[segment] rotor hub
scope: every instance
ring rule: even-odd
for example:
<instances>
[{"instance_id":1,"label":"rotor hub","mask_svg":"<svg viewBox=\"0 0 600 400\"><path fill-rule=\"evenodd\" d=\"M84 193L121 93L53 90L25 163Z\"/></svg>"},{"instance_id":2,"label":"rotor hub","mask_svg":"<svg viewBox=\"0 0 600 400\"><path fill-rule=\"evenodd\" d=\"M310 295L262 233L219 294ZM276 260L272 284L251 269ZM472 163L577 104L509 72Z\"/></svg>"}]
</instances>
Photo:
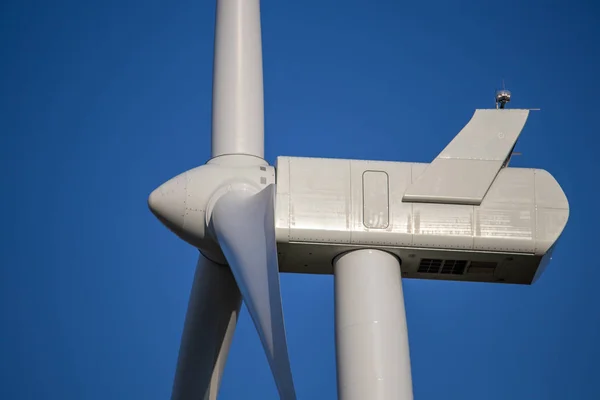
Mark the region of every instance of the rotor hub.
<instances>
[{"instance_id":1,"label":"rotor hub","mask_svg":"<svg viewBox=\"0 0 600 400\"><path fill-rule=\"evenodd\" d=\"M271 184L275 183L275 169L263 160L252 156L232 155L218 157L210 160L207 164L191 169L169 180L161 185L150 194L148 201L149 208L162 223L184 241L201 250L209 251L214 248L213 237L209 234L208 229L212 207L221 196L232 190L238 190L254 194Z\"/></svg>"}]
</instances>

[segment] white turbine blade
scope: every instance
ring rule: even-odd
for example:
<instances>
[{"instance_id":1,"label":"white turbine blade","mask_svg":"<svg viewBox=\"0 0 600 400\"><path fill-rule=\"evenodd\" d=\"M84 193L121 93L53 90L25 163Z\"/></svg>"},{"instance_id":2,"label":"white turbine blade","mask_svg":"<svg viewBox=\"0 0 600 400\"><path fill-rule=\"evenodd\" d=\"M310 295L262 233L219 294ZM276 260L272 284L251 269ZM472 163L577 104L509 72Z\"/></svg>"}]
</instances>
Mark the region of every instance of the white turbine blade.
<instances>
[{"instance_id":1,"label":"white turbine blade","mask_svg":"<svg viewBox=\"0 0 600 400\"><path fill-rule=\"evenodd\" d=\"M265 350L281 399L292 400L296 398L292 377L285 332L280 289L274 219L274 203L275 185L270 185L256 195L249 191L239 190L230 191L217 200L212 212L211 221L212 228L234 275Z\"/></svg>"},{"instance_id":2,"label":"white turbine blade","mask_svg":"<svg viewBox=\"0 0 600 400\"><path fill-rule=\"evenodd\" d=\"M259 0L218 0L216 16L213 79L212 138L212 157L230 154L244 154L264 158L264 112L260 4Z\"/></svg>"},{"instance_id":3,"label":"white turbine blade","mask_svg":"<svg viewBox=\"0 0 600 400\"><path fill-rule=\"evenodd\" d=\"M171 400L216 400L223 371L233 336L241 304L241 295L234 278L228 267L216 264L200 255L197 265L184 326Z\"/></svg>"}]
</instances>

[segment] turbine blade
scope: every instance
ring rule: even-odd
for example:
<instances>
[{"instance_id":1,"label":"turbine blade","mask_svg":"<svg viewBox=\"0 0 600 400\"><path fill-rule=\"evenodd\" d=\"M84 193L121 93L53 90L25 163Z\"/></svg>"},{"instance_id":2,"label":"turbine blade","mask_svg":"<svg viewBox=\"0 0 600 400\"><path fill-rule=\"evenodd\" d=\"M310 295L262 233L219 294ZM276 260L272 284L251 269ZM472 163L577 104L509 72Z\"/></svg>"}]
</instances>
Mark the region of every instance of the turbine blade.
<instances>
[{"instance_id":1,"label":"turbine blade","mask_svg":"<svg viewBox=\"0 0 600 400\"><path fill-rule=\"evenodd\" d=\"M296 399L287 347L282 307L275 235L274 208L275 185L270 185L257 194L242 190L231 191L221 197L216 203L212 212L211 226L236 280L261 340L281 399L292 400Z\"/></svg>"},{"instance_id":2,"label":"turbine blade","mask_svg":"<svg viewBox=\"0 0 600 400\"><path fill-rule=\"evenodd\" d=\"M241 154L252 155L260 158L264 158L264 111L262 54L260 8L260 0L217 0L214 51L212 117L212 158L228 154Z\"/></svg>"},{"instance_id":3,"label":"turbine blade","mask_svg":"<svg viewBox=\"0 0 600 400\"><path fill-rule=\"evenodd\" d=\"M226 266L219 265L209 260L200 254L191 291L179 353L171 400L216 400L225 364L232 340L241 304L241 295L230 269Z\"/></svg>"}]
</instances>

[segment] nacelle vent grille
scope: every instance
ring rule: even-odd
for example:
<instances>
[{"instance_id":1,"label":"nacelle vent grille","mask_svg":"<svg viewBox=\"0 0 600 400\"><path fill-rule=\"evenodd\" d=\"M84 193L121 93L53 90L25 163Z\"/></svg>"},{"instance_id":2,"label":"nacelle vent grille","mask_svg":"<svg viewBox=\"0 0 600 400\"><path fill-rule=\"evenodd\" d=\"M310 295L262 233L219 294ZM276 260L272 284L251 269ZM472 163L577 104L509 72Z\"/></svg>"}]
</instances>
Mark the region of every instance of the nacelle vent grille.
<instances>
[{"instance_id":1,"label":"nacelle vent grille","mask_svg":"<svg viewBox=\"0 0 600 400\"><path fill-rule=\"evenodd\" d=\"M445 274L462 275L465 271L468 261L466 260L452 260L430 259L421 259L417 272L421 273L438 274Z\"/></svg>"}]
</instances>

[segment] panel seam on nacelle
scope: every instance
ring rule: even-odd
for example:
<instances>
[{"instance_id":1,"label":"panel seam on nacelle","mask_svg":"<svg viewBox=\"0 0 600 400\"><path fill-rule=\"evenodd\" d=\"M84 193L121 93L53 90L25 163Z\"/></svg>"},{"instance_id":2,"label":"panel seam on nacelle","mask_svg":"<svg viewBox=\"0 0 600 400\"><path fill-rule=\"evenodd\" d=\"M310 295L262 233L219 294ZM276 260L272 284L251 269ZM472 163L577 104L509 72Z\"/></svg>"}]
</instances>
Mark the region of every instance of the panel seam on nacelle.
<instances>
[{"instance_id":1,"label":"panel seam on nacelle","mask_svg":"<svg viewBox=\"0 0 600 400\"><path fill-rule=\"evenodd\" d=\"M348 195L349 209L347 212L347 218L350 220L347 220L346 224L349 231L349 244L353 244L353 239L355 223L353 219L353 214L354 210L353 203L353 176L352 172L353 164L352 160L348 160L349 176L349 191Z\"/></svg>"}]
</instances>

